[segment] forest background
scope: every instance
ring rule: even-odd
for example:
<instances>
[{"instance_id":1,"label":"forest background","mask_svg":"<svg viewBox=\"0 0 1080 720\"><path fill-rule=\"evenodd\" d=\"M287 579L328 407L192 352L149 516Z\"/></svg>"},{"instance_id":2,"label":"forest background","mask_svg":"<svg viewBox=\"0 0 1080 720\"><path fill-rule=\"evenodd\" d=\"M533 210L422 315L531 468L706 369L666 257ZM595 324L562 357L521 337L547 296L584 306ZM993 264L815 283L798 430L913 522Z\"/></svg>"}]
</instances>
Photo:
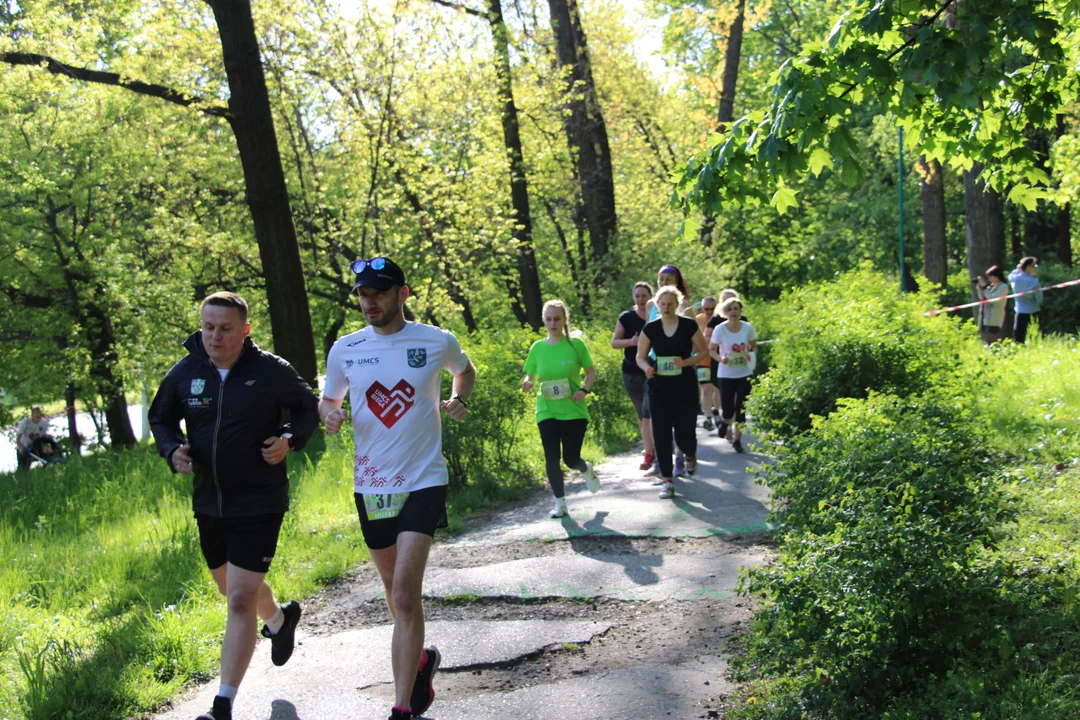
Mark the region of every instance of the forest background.
<instances>
[{"instance_id":1,"label":"forest background","mask_svg":"<svg viewBox=\"0 0 1080 720\"><path fill-rule=\"evenodd\" d=\"M152 392L197 324L198 300L218 288L236 290L252 304L253 336L314 380L333 341L362 324L348 294L351 261L385 253L404 265L412 287L411 316L457 331L483 377L469 423L444 432L457 514L517 491L539 473L526 400L513 383L548 297L566 299L609 381L618 374L619 354L604 346L633 285L670 261L682 266L697 300L730 285L746 295L759 332L784 338L755 402L755 416L808 457L836 457L842 475L856 466L835 437L893 416L913 411L892 401L927 391L926 434L943 424L987 441L953 414L948 388L979 388L992 377L995 393L968 392L991 418L992 440L1033 465L1023 472L1048 493L1063 487L1036 468L1076 458L1073 392L1059 385L1077 364L1075 340L1054 339L1036 361L1012 347L989 366L969 331L948 319L919 325L919 310L971 299L973 275L1035 253L1044 284L1072 278L1074 211L1080 170L1077 118L1080 4L1074 0L800 0L690 2L654 0L643 7L663 33L661 62L642 61L639 17L618 2L300 1L3 0L0 7L0 327L1 425L23 416L29 403L92 408L102 420L95 440L116 450L47 475L16 474L3 488L0 661L5 670L0 706L15 717L112 717L149 711L187 682L210 676L221 617L198 562L184 488L134 436L125 407L145 384ZM858 648L833 651L830 640L851 636L839 599L819 638L806 623L780 640L806 650L794 668L772 666L779 686L755 690L780 718L807 706L866 713L900 692L923 698L921 681L941 668ZM365 557L355 522L338 500L347 471L320 440L290 470L295 504L274 583L300 598ZM1079 638L1073 550L1053 576L1000 614L1037 618L991 648L1000 677L1017 676L1006 660L1024 638L1053 630L1066 639L1033 652L1034 681L993 695L1061 694L1075 667L1046 665ZM774 602L746 651L751 665L803 614L804 585L780 576L756 578L754 589ZM618 382L603 382L594 401L593 451L625 447L636 431ZM924 493L928 507L956 510L941 521L955 533L976 503L985 504L984 527L940 545L973 548L999 529L998 494L972 490L949 506ZM1075 288L1048 293L1041 333L1074 336L1080 321ZM948 488L978 481L987 457L966 455ZM951 667L943 693L963 707L974 693ZM1073 547L1064 506L1056 508L1053 551ZM942 552L930 558L946 580L971 559ZM868 485L867 518L880 516L876 488L896 485L889 473ZM891 446L872 435L859 462L878 467L874 448ZM829 421L818 426L844 396L862 398ZM912 478L898 507L911 508L921 486ZM801 498L811 516L828 510L808 491ZM957 638L934 627L933 653ZM1029 393L1016 376L1035 369L1039 384ZM864 672L883 657L897 677ZM846 701L869 686L880 691L860 706ZM1037 503L1028 508L1029 524L1050 515ZM789 454L793 478L814 477ZM901 558L880 572L906 578ZM926 347L965 348L928 359ZM1032 611L1065 608L1062 621ZM989 580L981 590L1012 599ZM855 597L848 579L831 589ZM865 616L882 627L899 616ZM960 606L985 610L981 595ZM1038 437L1034 450L1015 436Z\"/></svg>"}]
</instances>

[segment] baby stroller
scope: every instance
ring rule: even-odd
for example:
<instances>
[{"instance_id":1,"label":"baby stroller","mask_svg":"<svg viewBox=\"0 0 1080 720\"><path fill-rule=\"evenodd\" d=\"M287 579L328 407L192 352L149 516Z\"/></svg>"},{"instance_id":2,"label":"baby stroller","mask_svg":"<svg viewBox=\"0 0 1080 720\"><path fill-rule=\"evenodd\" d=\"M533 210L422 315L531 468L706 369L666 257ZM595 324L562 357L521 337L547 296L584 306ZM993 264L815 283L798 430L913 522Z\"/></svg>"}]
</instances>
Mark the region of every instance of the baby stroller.
<instances>
[{"instance_id":1,"label":"baby stroller","mask_svg":"<svg viewBox=\"0 0 1080 720\"><path fill-rule=\"evenodd\" d=\"M57 442L50 436L46 435L34 439L31 443L30 447L25 450L25 467L30 468L36 464L44 466L66 462L67 457Z\"/></svg>"}]
</instances>

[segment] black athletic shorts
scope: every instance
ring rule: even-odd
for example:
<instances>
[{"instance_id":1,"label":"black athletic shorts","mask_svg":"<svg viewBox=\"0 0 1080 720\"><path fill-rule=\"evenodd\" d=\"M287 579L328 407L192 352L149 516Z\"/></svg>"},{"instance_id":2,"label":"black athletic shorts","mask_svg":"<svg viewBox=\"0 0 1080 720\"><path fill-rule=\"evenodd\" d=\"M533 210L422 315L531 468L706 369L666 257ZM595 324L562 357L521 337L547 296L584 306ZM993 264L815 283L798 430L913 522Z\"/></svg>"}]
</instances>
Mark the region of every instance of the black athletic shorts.
<instances>
[{"instance_id":1,"label":"black athletic shorts","mask_svg":"<svg viewBox=\"0 0 1080 720\"><path fill-rule=\"evenodd\" d=\"M284 512L239 518L218 518L196 514L201 549L208 567L212 570L220 567L227 562L242 569L260 573L267 573L275 554Z\"/></svg>"},{"instance_id":2,"label":"black athletic shorts","mask_svg":"<svg viewBox=\"0 0 1080 720\"><path fill-rule=\"evenodd\" d=\"M396 544L398 534L411 531L434 537L436 528L447 528L446 505L448 486L442 485L411 492L399 514L393 518L369 520L363 494L353 493L365 542L369 549L376 550L388 548Z\"/></svg>"}]
</instances>

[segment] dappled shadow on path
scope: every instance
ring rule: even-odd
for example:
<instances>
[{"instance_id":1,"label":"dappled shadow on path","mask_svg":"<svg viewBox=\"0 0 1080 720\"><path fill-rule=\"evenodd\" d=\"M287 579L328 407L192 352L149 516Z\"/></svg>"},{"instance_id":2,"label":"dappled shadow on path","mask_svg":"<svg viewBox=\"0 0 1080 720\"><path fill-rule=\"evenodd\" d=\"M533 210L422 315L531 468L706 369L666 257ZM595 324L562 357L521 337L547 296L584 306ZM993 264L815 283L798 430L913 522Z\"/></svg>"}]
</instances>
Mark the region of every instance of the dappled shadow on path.
<instances>
[{"instance_id":1,"label":"dappled shadow on path","mask_svg":"<svg viewBox=\"0 0 1080 720\"><path fill-rule=\"evenodd\" d=\"M657 555L642 554L634 545L631 537L605 527L604 522L609 513L605 511L599 511L582 525L569 516L562 518L561 523L568 535L570 546L577 553L600 561L622 564L625 575L636 585L652 585L659 583L659 577L652 568L662 566L664 557Z\"/></svg>"},{"instance_id":2,"label":"dappled shadow on path","mask_svg":"<svg viewBox=\"0 0 1080 720\"><path fill-rule=\"evenodd\" d=\"M272 701L272 709L268 720L300 720L296 708L291 702L285 700L277 699Z\"/></svg>"}]
</instances>

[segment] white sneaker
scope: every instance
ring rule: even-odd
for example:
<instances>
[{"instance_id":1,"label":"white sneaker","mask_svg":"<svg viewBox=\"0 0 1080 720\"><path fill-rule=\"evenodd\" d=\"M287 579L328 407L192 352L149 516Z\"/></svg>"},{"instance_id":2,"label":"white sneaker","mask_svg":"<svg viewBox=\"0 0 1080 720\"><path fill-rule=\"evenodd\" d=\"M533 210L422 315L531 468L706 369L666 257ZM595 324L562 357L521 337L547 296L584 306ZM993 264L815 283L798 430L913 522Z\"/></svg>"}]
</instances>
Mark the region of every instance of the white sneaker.
<instances>
[{"instance_id":1,"label":"white sneaker","mask_svg":"<svg viewBox=\"0 0 1080 720\"><path fill-rule=\"evenodd\" d=\"M549 515L550 518L561 518L567 516L567 507L565 497L563 498L556 498L555 503Z\"/></svg>"},{"instance_id":2,"label":"white sneaker","mask_svg":"<svg viewBox=\"0 0 1080 720\"><path fill-rule=\"evenodd\" d=\"M669 499L674 498L675 495L674 484L669 482L665 482L662 486L659 496L660 499Z\"/></svg>"},{"instance_id":3,"label":"white sneaker","mask_svg":"<svg viewBox=\"0 0 1080 720\"><path fill-rule=\"evenodd\" d=\"M583 474L587 488L592 493L596 493L600 488L600 481L594 471L592 463L586 461L586 465L587 467Z\"/></svg>"}]
</instances>

